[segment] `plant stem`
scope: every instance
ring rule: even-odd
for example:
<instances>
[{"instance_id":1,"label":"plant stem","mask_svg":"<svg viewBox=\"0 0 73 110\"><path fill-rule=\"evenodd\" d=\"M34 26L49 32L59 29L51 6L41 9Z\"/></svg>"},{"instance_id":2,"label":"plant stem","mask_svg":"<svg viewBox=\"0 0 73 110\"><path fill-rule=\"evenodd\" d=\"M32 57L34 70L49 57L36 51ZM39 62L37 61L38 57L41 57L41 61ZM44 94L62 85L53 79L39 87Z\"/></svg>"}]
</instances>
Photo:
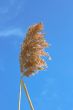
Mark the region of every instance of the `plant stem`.
<instances>
[{"instance_id":1,"label":"plant stem","mask_svg":"<svg viewBox=\"0 0 73 110\"><path fill-rule=\"evenodd\" d=\"M32 110L34 110L34 108L32 104L32 102L29 95L28 91L25 84L24 83L22 79L21 81L21 85L22 85L24 89L29 102L31 109Z\"/></svg>"},{"instance_id":2,"label":"plant stem","mask_svg":"<svg viewBox=\"0 0 73 110\"><path fill-rule=\"evenodd\" d=\"M18 110L20 110L21 100L21 88L22 90L21 85L21 79L20 82L20 86L19 95L18 106Z\"/></svg>"}]
</instances>

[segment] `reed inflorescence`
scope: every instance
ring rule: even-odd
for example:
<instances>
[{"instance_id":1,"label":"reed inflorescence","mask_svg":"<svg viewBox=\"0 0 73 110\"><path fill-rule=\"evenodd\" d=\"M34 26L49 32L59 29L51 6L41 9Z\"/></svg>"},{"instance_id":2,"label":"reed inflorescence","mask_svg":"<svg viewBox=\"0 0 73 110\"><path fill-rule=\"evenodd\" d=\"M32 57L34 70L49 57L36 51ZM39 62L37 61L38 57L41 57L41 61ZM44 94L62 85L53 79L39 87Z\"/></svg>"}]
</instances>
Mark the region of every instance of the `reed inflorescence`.
<instances>
[{"instance_id":1,"label":"reed inflorescence","mask_svg":"<svg viewBox=\"0 0 73 110\"><path fill-rule=\"evenodd\" d=\"M21 46L20 61L20 68L22 75L29 76L35 74L38 70L42 70L45 69L45 68L47 65L45 61L40 57L42 56L46 56L50 57L48 53L44 51L44 48L49 47L49 43L47 43L44 37L44 34L42 32L43 28L43 24L41 23L37 23L39 24L36 24L32 26L29 28L25 38Z\"/></svg>"}]
</instances>

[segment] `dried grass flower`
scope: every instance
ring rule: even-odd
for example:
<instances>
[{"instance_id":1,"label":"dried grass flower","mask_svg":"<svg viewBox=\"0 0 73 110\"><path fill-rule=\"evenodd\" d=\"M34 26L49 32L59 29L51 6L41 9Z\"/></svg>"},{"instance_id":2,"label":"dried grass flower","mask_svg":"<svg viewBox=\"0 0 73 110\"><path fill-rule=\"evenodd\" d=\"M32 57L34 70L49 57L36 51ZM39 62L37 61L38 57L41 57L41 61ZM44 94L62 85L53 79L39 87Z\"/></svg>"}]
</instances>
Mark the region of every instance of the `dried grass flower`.
<instances>
[{"instance_id":1,"label":"dried grass flower","mask_svg":"<svg viewBox=\"0 0 73 110\"><path fill-rule=\"evenodd\" d=\"M21 45L20 60L20 68L22 75L29 76L33 74L34 74L39 70L45 69L45 66L47 66L46 62L40 57L43 56L48 56L49 58L49 54L43 50L45 49L43 48L49 47L49 44L45 41L44 34L41 33L43 32L41 32L43 28L43 24L41 23L37 23L39 24L36 24L32 26L28 29L28 31L26 35L26 38L24 40L22 45Z\"/></svg>"}]
</instances>

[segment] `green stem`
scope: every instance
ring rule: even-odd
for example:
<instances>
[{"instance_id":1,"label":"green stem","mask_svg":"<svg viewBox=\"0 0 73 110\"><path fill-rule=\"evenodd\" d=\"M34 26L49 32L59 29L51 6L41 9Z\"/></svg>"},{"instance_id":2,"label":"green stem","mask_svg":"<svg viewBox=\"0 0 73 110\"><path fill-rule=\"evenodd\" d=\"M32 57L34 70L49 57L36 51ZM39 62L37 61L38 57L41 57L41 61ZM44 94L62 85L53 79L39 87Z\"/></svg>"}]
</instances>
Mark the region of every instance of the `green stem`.
<instances>
[{"instance_id":1,"label":"green stem","mask_svg":"<svg viewBox=\"0 0 73 110\"><path fill-rule=\"evenodd\" d=\"M32 102L29 95L28 91L25 84L24 83L22 79L21 81L21 85L22 85L24 89L29 102L31 109L32 110L34 110L34 108L32 104Z\"/></svg>"}]
</instances>

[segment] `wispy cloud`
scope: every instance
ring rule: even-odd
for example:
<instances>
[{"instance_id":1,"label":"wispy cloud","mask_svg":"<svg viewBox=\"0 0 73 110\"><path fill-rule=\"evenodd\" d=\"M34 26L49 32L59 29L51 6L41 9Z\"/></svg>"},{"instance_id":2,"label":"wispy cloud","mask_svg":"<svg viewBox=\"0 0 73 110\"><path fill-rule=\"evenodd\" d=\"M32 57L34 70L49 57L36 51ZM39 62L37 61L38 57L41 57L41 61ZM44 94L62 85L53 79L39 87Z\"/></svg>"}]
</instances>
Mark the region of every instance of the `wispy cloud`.
<instances>
[{"instance_id":1,"label":"wispy cloud","mask_svg":"<svg viewBox=\"0 0 73 110\"><path fill-rule=\"evenodd\" d=\"M13 35L14 36L20 36L20 37L24 35L24 32L19 28L16 28L12 29L4 30L0 31L0 37L9 37Z\"/></svg>"}]
</instances>

